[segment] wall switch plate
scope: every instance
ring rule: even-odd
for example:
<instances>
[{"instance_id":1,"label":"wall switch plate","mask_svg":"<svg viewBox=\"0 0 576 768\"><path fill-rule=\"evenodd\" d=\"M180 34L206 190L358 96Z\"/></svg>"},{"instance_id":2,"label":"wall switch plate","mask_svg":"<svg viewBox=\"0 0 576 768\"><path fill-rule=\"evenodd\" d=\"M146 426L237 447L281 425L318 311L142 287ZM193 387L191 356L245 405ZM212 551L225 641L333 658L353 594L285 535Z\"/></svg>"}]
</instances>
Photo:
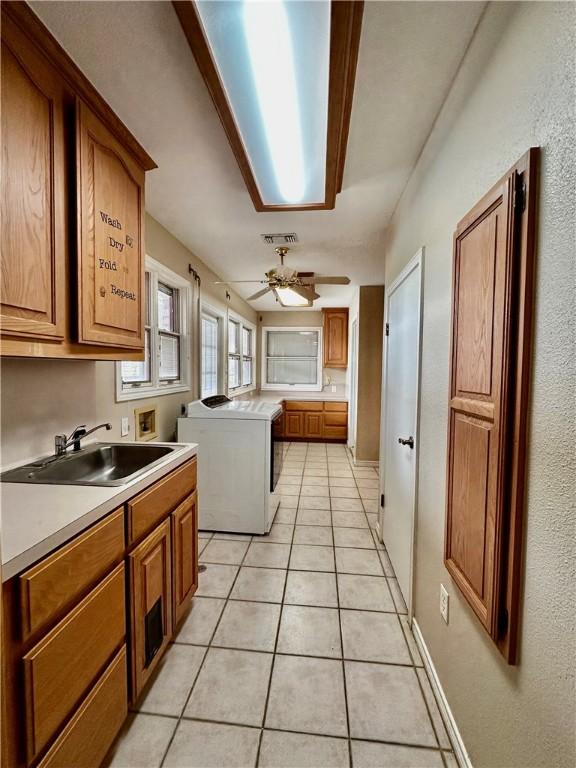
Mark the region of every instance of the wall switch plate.
<instances>
[{"instance_id":1,"label":"wall switch plate","mask_svg":"<svg viewBox=\"0 0 576 768\"><path fill-rule=\"evenodd\" d=\"M334 393L338 390L337 389L336 385L332 385L331 388L332 393Z\"/></svg>"},{"instance_id":2,"label":"wall switch plate","mask_svg":"<svg viewBox=\"0 0 576 768\"><path fill-rule=\"evenodd\" d=\"M121 436L124 437L128 435L129 433L129 418L127 417L122 417L121 422Z\"/></svg>"},{"instance_id":3,"label":"wall switch plate","mask_svg":"<svg viewBox=\"0 0 576 768\"><path fill-rule=\"evenodd\" d=\"M449 622L449 595L446 589L442 583L440 586L440 612L446 624L450 623Z\"/></svg>"}]
</instances>

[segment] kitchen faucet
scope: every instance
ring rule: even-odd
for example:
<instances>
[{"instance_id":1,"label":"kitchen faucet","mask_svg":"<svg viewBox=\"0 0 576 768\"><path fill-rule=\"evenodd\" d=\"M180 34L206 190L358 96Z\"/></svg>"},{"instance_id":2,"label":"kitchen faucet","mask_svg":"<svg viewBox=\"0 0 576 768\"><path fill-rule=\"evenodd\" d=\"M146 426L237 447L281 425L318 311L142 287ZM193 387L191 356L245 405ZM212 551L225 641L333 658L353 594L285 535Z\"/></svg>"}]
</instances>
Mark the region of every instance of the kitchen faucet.
<instances>
[{"instance_id":1,"label":"kitchen faucet","mask_svg":"<svg viewBox=\"0 0 576 768\"><path fill-rule=\"evenodd\" d=\"M113 429L111 423L102 423L87 431L86 429L86 425L80 425L74 429L70 437L68 439L65 434L60 434L55 436L55 456L60 456L64 455L69 447L73 445L73 451L76 452L81 449L81 440L89 435L102 428L109 430Z\"/></svg>"}]
</instances>

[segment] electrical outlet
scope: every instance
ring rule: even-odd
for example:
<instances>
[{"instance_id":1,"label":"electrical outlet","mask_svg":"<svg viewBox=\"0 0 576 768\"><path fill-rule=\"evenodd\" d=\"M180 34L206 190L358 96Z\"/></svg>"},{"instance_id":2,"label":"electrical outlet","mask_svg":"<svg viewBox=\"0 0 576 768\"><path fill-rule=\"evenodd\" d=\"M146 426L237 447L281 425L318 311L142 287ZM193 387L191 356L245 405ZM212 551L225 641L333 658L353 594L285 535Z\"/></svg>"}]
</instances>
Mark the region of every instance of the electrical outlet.
<instances>
[{"instance_id":1,"label":"electrical outlet","mask_svg":"<svg viewBox=\"0 0 576 768\"><path fill-rule=\"evenodd\" d=\"M332 385L331 388L332 393L336 393L337 389L336 385Z\"/></svg>"},{"instance_id":2,"label":"electrical outlet","mask_svg":"<svg viewBox=\"0 0 576 768\"><path fill-rule=\"evenodd\" d=\"M127 417L122 417L121 420L121 436L124 437L128 435L130 427L129 426L129 418Z\"/></svg>"},{"instance_id":3,"label":"electrical outlet","mask_svg":"<svg viewBox=\"0 0 576 768\"><path fill-rule=\"evenodd\" d=\"M450 623L449 622L449 595L446 589L442 583L440 586L440 612L446 624Z\"/></svg>"}]
</instances>

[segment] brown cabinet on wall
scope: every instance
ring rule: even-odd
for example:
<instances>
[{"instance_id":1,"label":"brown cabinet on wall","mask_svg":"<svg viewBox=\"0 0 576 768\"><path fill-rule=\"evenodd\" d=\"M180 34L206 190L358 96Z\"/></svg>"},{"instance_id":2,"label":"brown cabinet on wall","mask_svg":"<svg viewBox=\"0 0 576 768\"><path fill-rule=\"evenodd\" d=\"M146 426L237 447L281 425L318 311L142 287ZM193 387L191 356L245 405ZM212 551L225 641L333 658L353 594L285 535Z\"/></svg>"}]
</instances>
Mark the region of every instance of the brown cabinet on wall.
<instances>
[{"instance_id":1,"label":"brown cabinet on wall","mask_svg":"<svg viewBox=\"0 0 576 768\"><path fill-rule=\"evenodd\" d=\"M2 235L2 267L0 275L0 355L9 356L143 360L144 264L143 220L144 214L144 173L155 164L27 5L22 2L2 2L2 162L1 191Z\"/></svg>"},{"instance_id":2,"label":"brown cabinet on wall","mask_svg":"<svg viewBox=\"0 0 576 768\"><path fill-rule=\"evenodd\" d=\"M323 314L323 363L324 367L333 368L346 368L348 364L348 308L328 308L322 310Z\"/></svg>"},{"instance_id":3,"label":"brown cabinet on wall","mask_svg":"<svg viewBox=\"0 0 576 768\"><path fill-rule=\"evenodd\" d=\"M78 334L79 341L110 346L143 348L144 343L144 264L143 241L144 209L144 172L126 149L96 115L78 99L77 104L77 189L79 329Z\"/></svg>"},{"instance_id":4,"label":"brown cabinet on wall","mask_svg":"<svg viewBox=\"0 0 576 768\"><path fill-rule=\"evenodd\" d=\"M62 256L66 246L66 174L64 108L65 97L63 83L58 73L33 46L9 17L2 14L1 78L2 89L1 132L2 136L1 235L2 266L0 276L0 291L2 331L25 337L63 339L65 330L64 296L64 262Z\"/></svg>"},{"instance_id":5,"label":"brown cabinet on wall","mask_svg":"<svg viewBox=\"0 0 576 768\"><path fill-rule=\"evenodd\" d=\"M454 240L452 347L448 437L445 563L454 580L482 624L510 663L516 660L527 401L529 373L537 150L531 150L459 223Z\"/></svg>"}]
</instances>

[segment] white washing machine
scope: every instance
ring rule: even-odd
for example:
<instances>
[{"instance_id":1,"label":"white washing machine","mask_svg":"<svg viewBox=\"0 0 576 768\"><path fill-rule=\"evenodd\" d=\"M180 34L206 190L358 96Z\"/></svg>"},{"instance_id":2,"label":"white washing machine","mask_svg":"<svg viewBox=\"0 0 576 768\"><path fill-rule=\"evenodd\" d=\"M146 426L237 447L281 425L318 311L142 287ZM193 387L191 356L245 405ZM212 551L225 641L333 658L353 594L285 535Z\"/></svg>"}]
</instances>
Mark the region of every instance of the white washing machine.
<instances>
[{"instance_id":1,"label":"white washing machine","mask_svg":"<svg viewBox=\"0 0 576 768\"><path fill-rule=\"evenodd\" d=\"M269 531L279 504L279 496L274 492L281 469L283 448L278 436L282 413L282 405L256 400L231 400L222 394L188 403L185 416L178 419L178 441L199 443L198 467L199 525L200 530L253 534L263 534Z\"/></svg>"}]
</instances>

